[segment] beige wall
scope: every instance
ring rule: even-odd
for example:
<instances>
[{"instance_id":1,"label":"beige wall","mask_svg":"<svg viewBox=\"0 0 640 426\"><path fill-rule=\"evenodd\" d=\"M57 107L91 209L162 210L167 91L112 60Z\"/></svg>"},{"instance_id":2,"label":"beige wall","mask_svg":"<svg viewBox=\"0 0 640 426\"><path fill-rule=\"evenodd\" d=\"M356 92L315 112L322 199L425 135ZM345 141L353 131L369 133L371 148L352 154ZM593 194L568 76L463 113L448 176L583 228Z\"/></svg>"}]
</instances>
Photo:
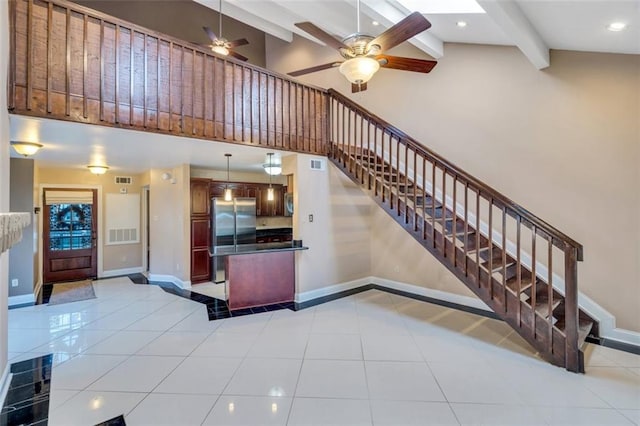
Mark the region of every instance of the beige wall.
<instances>
[{"instance_id":1,"label":"beige wall","mask_svg":"<svg viewBox=\"0 0 640 426\"><path fill-rule=\"evenodd\" d=\"M150 258L149 273L157 275L169 275L186 282L190 280L190 178L188 165L182 165L169 170L176 179L175 185L161 178L166 169L151 169L150 174Z\"/></svg>"},{"instance_id":2,"label":"beige wall","mask_svg":"<svg viewBox=\"0 0 640 426\"><path fill-rule=\"evenodd\" d=\"M581 291L617 317L617 326L640 332L640 268L640 194L638 190L640 155L640 56L557 51L551 51L551 67L543 71L537 71L515 47L446 44L445 55L429 75L382 69L370 82L368 91L351 96L345 79L334 69L308 75L303 81L323 87L334 87L501 192L583 244L585 248L585 261L579 265L579 283ZM337 59L337 53L297 37L290 46L267 36L268 68L283 72ZM415 273L401 275L404 281L441 289L450 278L425 281L423 268L416 268ZM393 269L396 260L377 255L385 248L374 241L372 265L384 270ZM410 46L404 45L391 52L400 56L427 57ZM391 232L381 218L373 232ZM445 269L428 261L425 269L442 268L435 276L444 276ZM458 292L460 287L446 284L447 291Z\"/></svg>"},{"instance_id":3,"label":"beige wall","mask_svg":"<svg viewBox=\"0 0 640 426\"><path fill-rule=\"evenodd\" d=\"M52 185L56 184L102 186L102 198L99 202L102 213L103 223L99 224L103 232L103 240L101 244L103 255L103 269L106 273L111 270L115 270L142 267L142 243L132 244L106 245L106 232L105 228L106 220L105 214L106 194L111 193L118 193L123 185L116 185L114 179L114 171L99 176L82 169L52 168L43 168L37 167L38 171L36 186L40 189L41 185ZM130 175L134 178L132 185L126 185L129 194L141 194L141 175ZM39 215L39 220L42 220L42 215Z\"/></svg>"},{"instance_id":4,"label":"beige wall","mask_svg":"<svg viewBox=\"0 0 640 426\"><path fill-rule=\"evenodd\" d=\"M183 40L201 44L210 44L209 40L202 29L203 26L208 26L218 35L219 20L217 12L191 0L88 0L78 0L74 2L136 24ZM239 53L249 58L250 63L263 67L265 63L265 34L261 31L229 17L223 15L223 36L228 40L246 38L250 44L234 49ZM176 14L176 10L181 12Z\"/></svg>"},{"instance_id":5,"label":"beige wall","mask_svg":"<svg viewBox=\"0 0 640 426\"><path fill-rule=\"evenodd\" d=\"M32 212L32 221L23 231L23 237L21 241L13 246L9 253L9 281L18 280L18 287L9 286L9 297L30 294L34 294L35 285L38 277L34 273L33 257L34 247L37 243L37 232L34 239L34 230L38 227L33 225L36 217L33 213L34 207L33 189L34 185L34 160L27 158L10 158L10 211L15 212Z\"/></svg>"},{"instance_id":6,"label":"beige wall","mask_svg":"<svg viewBox=\"0 0 640 426\"><path fill-rule=\"evenodd\" d=\"M7 110L7 84L7 66L9 59L9 31L8 24L8 1L0 1L0 20L3 24L0 28L0 64L4 64L0 68L0 212L9 212L9 158L10 154L9 131L9 116ZM7 331L8 263L9 256L7 252L0 254L0 378L4 372L7 365L7 346L8 336Z\"/></svg>"},{"instance_id":7,"label":"beige wall","mask_svg":"<svg viewBox=\"0 0 640 426\"><path fill-rule=\"evenodd\" d=\"M297 253L297 293L302 293L369 276L371 267L370 260L370 221L369 217L371 203L366 195L343 174L332 165L328 164L325 171L314 171L310 169L310 158L319 158L308 155L299 154L283 157L283 174L293 174L294 184L294 214L293 218L294 238L303 240L303 245L308 246L310 250ZM313 222L309 222L309 215L313 215Z\"/></svg>"}]
</instances>

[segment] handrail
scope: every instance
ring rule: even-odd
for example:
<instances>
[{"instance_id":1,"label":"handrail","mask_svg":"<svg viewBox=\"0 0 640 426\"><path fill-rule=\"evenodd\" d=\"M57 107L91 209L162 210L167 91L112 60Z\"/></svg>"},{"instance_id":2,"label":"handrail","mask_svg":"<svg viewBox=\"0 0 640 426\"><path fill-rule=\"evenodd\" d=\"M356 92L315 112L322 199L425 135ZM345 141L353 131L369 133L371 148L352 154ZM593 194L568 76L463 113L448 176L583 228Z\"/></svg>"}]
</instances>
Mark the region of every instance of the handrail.
<instances>
[{"instance_id":1,"label":"handrail","mask_svg":"<svg viewBox=\"0 0 640 426\"><path fill-rule=\"evenodd\" d=\"M315 154L326 154L326 90L293 80L287 76L225 56L217 55L208 49L65 0L9 0L11 57L9 77L8 104L11 111L19 114L198 138Z\"/></svg>"},{"instance_id":2,"label":"handrail","mask_svg":"<svg viewBox=\"0 0 640 426\"><path fill-rule=\"evenodd\" d=\"M540 230L552 236L557 243L557 247L564 250L567 244L576 250L577 261L583 261L583 246L550 224L486 184L418 142L413 138L381 118L337 91L329 88L328 94L351 109L366 117L378 127L397 137L399 141L419 153L437 162L445 169L465 181L474 185L486 194L497 200Z\"/></svg>"}]
</instances>

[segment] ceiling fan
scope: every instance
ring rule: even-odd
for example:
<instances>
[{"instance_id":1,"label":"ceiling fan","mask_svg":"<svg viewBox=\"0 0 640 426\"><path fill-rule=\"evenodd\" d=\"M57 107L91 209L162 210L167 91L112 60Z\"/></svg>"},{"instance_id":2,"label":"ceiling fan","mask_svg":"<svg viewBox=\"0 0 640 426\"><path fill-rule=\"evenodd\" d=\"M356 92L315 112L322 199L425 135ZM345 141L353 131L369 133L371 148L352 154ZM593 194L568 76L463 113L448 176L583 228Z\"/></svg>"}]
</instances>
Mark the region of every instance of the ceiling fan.
<instances>
[{"instance_id":1,"label":"ceiling fan","mask_svg":"<svg viewBox=\"0 0 640 426\"><path fill-rule=\"evenodd\" d=\"M367 83L380 67L394 69L424 73L430 72L437 63L436 61L393 56L384 54L384 52L392 48L431 27L431 23L418 12L414 12L376 37L360 33L360 0L357 4L357 32L341 40L334 37L310 22L295 23L297 27L339 51L345 61L336 61L288 73L289 75L294 77L338 66L340 71L351 83L353 93L360 92L367 89Z\"/></svg>"},{"instance_id":2,"label":"ceiling fan","mask_svg":"<svg viewBox=\"0 0 640 426\"><path fill-rule=\"evenodd\" d=\"M244 38L236 40L229 41L222 36L222 0L220 0L218 12L219 16L219 26L218 28L220 36L219 38L209 27L203 27L203 29L213 44L205 45L214 52L224 56L230 56L243 61L247 61L248 58L232 50L237 47L249 44L248 40Z\"/></svg>"}]
</instances>

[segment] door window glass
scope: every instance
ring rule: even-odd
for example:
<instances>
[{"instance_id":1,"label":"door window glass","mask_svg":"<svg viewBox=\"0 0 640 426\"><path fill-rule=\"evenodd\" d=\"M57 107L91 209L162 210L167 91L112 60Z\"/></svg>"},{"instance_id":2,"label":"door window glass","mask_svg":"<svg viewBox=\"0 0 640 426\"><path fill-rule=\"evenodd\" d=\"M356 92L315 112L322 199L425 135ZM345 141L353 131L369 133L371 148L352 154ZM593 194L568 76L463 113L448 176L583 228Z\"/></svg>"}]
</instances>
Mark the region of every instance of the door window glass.
<instances>
[{"instance_id":1,"label":"door window glass","mask_svg":"<svg viewBox=\"0 0 640 426\"><path fill-rule=\"evenodd\" d=\"M92 204L70 204L63 203L50 205L50 213L49 217L50 221L50 250L64 250L87 249L92 247Z\"/></svg>"}]
</instances>

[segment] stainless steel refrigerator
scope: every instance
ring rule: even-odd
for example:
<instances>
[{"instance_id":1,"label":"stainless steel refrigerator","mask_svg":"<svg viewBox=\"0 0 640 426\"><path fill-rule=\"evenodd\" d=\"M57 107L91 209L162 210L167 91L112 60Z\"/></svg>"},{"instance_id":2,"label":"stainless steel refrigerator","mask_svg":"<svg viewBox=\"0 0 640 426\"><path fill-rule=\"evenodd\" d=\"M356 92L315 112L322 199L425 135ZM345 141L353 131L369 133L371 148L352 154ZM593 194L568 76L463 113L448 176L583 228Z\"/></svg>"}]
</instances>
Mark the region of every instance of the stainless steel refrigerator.
<instances>
[{"instance_id":1,"label":"stainless steel refrigerator","mask_svg":"<svg viewBox=\"0 0 640 426\"><path fill-rule=\"evenodd\" d=\"M232 201L226 201L222 198L213 198L211 207L212 219L212 224L211 228L212 232L211 241L213 246L223 246L247 244L256 244L256 198L236 198ZM212 262L213 282L219 282L224 281L224 257L213 257Z\"/></svg>"}]
</instances>

